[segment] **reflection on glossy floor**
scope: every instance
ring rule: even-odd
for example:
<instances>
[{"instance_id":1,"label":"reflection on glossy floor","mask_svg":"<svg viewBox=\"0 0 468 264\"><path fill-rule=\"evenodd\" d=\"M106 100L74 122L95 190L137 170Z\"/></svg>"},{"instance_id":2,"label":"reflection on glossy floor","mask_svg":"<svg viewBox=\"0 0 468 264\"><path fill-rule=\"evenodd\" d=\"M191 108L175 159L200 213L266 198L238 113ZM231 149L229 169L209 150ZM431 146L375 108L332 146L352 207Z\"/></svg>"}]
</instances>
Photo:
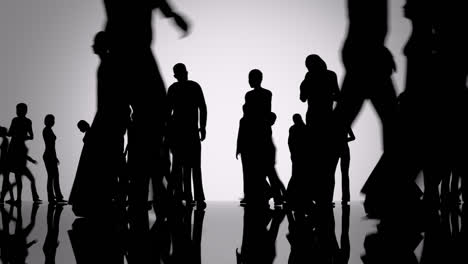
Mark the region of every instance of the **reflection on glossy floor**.
<instances>
[{"instance_id":1,"label":"reflection on glossy floor","mask_svg":"<svg viewBox=\"0 0 468 264\"><path fill-rule=\"evenodd\" d=\"M106 224L94 225L82 219L77 221L71 210L70 206L58 207L45 204L34 206L30 203L23 203L20 210L9 205L1 205L0 263L55 263L68 263L154 263L356 263L453 263L448 256L459 257L467 250L459 250L466 242L466 231L461 220L464 216L460 207L434 212L433 217L425 214L423 223L405 220L403 215L395 218L400 220L398 225L366 219L362 203L352 203L349 207L337 205L331 210L325 210L320 213L321 217L313 216L301 219L283 211L268 211L263 213L253 210L245 209L232 202L210 202L204 211L186 210L170 220L157 221L156 216L150 211L147 224L148 228L136 228L129 230L127 225L115 225L119 221L106 220Z\"/></svg>"}]
</instances>

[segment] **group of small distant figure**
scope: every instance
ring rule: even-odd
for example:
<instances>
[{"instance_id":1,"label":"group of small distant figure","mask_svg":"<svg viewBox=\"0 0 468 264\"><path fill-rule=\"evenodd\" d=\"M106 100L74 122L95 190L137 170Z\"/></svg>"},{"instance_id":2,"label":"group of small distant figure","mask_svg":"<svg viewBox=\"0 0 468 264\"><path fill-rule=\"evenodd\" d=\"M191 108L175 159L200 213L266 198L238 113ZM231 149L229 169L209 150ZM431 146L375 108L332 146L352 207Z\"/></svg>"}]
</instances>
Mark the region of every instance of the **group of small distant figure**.
<instances>
[{"instance_id":1,"label":"group of small distant figure","mask_svg":"<svg viewBox=\"0 0 468 264\"><path fill-rule=\"evenodd\" d=\"M15 204L21 203L22 199L22 190L23 186L22 181L23 176L29 180L31 184L32 199L36 203L42 202L38 194L35 178L27 166L28 161L37 165L37 161L28 155L28 149L26 145L26 141L35 139L34 137L31 120L27 116L28 108L25 103L19 103L16 107L16 112L17 116L12 120L10 128L0 126L0 138L2 139L0 157L0 173L3 177L3 181L0 199L0 203L5 202L6 195L9 194L10 198L7 202ZM47 114L44 119L44 128L42 132L45 145L45 149L43 155L43 159L47 174L47 191L49 203L66 203L61 191L59 181L59 171L58 169L59 161L57 157L55 146L56 137L52 129L55 123L55 117L51 114ZM11 184L10 179L10 173L14 174L15 182ZM15 198L13 190L16 185L17 194Z\"/></svg>"}]
</instances>

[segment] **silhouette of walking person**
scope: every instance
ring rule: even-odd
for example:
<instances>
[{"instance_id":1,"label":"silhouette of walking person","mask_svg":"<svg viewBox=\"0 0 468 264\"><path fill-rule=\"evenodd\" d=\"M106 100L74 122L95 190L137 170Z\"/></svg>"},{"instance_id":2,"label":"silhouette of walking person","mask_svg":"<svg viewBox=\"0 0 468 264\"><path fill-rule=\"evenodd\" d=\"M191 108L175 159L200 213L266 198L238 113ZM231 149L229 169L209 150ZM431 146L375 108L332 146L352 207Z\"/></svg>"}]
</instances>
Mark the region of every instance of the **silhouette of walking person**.
<instances>
[{"instance_id":1,"label":"silhouette of walking person","mask_svg":"<svg viewBox=\"0 0 468 264\"><path fill-rule=\"evenodd\" d=\"M111 44L110 52L115 59L115 74L113 75L117 82L116 87L122 90L127 101L131 106L134 112L132 139L132 150L129 150L128 161L132 173L130 180L132 184L129 199L130 203L138 207L145 207L148 199L149 175L159 171L160 166L158 157L163 137L164 128L167 118L166 94L165 87L156 62L151 50L152 34L152 12L158 8L166 18L171 18L180 29L187 33L189 26L183 18L171 8L168 0L150 1L141 1L129 3L123 1L103 0L107 18L105 29Z\"/></svg>"},{"instance_id":2,"label":"silhouette of walking person","mask_svg":"<svg viewBox=\"0 0 468 264\"><path fill-rule=\"evenodd\" d=\"M365 99L369 98L381 120L383 128L384 147L391 147L392 133L394 126L394 121L396 110L396 94L391 77L392 73L397 69L391 53L384 45L385 39L387 32L387 0L369 1L347 0L349 24L347 36L344 43L342 51L342 58L346 73L344 78L340 95L340 99L335 109L341 125L344 127L343 134L345 134L346 128L352 127L353 122L359 113ZM368 27L369 23L373 25L371 28Z\"/></svg>"},{"instance_id":3,"label":"silhouette of walking person","mask_svg":"<svg viewBox=\"0 0 468 264\"><path fill-rule=\"evenodd\" d=\"M2 186L0 197L0 203L3 203L7 192L9 193L11 201L12 200L14 200L13 191L13 186L10 182L9 177L10 173L8 155L9 145L9 141L7 137L8 130L4 127L0 126L0 137L2 140L2 142L0 146L0 173L3 177L3 181Z\"/></svg>"},{"instance_id":4,"label":"silhouette of walking person","mask_svg":"<svg viewBox=\"0 0 468 264\"><path fill-rule=\"evenodd\" d=\"M192 202L191 182L193 178L194 196L197 206L201 208L206 207L202 182L201 163L201 146L200 141L204 140L206 136L207 108L203 92L199 84L193 81L188 79L188 74L185 64L179 63L173 67L175 77L178 81L171 85L168 90L167 101L170 114L169 123L170 137L174 158L174 165L179 167L181 171L183 190L183 196L186 202Z\"/></svg>"},{"instance_id":5,"label":"silhouette of walking person","mask_svg":"<svg viewBox=\"0 0 468 264\"><path fill-rule=\"evenodd\" d=\"M45 127L42 133L45 144L45 150L43 156L44 163L46 168L48 177L47 180L47 186L48 200L50 203L61 202L66 202L63 198L63 196L60 188L58 167L59 161L57 157L56 150L55 146L56 138L55 134L52 129L55 123L55 118L52 114L47 114L44 120Z\"/></svg>"},{"instance_id":6,"label":"silhouette of walking person","mask_svg":"<svg viewBox=\"0 0 468 264\"><path fill-rule=\"evenodd\" d=\"M24 176L30 181L31 185L32 198L34 202L41 202L36 187L35 178L27 166L27 160L34 164L38 163L28 155L28 149L25 141L34 139L32 127L32 123L30 119L26 117L28 109L26 103L19 103L16 107L17 116L12 120L8 135L11 139L8 155L10 162L11 170L15 175L17 194L16 201L17 203L21 202L22 186L22 176Z\"/></svg>"}]
</instances>

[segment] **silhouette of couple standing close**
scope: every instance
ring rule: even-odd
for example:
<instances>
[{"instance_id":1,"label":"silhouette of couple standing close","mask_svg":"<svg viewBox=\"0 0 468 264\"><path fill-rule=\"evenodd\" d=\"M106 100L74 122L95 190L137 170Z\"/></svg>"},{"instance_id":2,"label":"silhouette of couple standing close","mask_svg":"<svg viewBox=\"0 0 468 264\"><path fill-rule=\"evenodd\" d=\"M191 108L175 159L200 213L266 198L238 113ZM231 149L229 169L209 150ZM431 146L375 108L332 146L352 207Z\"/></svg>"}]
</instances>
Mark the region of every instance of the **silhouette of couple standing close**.
<instances>
[{"instance_id":1,"label":"silhouette of couple standing close","mask_svg":"<svg viewBox=\"0 0 468 264\"><path fill-rule=\"evenodd\" d=\"M99 32L95 37L93 49L101 61L97 71L97 112L89 129L82 121L79 125L80 130L85 133L84 144L70 198L75 214L83 216L98 214L105 208L124 205L128 202L133 210L146 209L148 198L150 178L153 184L154 200L167 202L175 196L192 204L191 180L193 176L197 206L206 207L201 178L200 160L201 154L200 140L204 140L206 133L206 106L201 88L198 84L187 79L187 70L183 64L174 65L174 74L178 82L171 86L167 96L165 87L156 62L151 50L152 36L152 12L158 8L165 17L172 19L179 28L187 35L189 26L182 17L173 10L167 1L141 1L129 5L123 1L103 0L107 18L105 31ZM173 160L171 176L169 175L170 161L168 147L171 151ZM124 137L127 132L128 142L125 148ZM198 113L200 112L200 130L198 123Z\"/></svg>"}]
</instances>

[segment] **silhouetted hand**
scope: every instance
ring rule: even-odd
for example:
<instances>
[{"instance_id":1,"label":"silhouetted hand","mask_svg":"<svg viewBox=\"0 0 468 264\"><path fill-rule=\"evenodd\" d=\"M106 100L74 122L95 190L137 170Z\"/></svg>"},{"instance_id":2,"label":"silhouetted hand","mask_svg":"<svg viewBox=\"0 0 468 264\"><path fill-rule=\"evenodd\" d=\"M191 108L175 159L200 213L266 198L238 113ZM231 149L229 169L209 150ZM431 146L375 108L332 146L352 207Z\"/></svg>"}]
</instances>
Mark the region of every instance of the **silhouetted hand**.
<instances>
[{"instance_id":1,"label":"silhouetted hand","mask_svg":"<svg viewBox=\"0 0 468 264\"><path fill-rule=\"evenodd\" d=\"M236 160L238 160L238 157L240 153L237 152L235 156L236 156Z\"/></svg>"},{"instance_id":2,"label":"silhouetted hand","mask_svg":"<svg viewBox=\"0 0 468 264\"><path fill-rule=\"evenodd\" d=\"M189 33L189 25L182 16L178 15L179 14L174 14L173 17L174 21L179 28L184 31L184 35L183 33L182 37L186 37Z\"/></svg>"},{"instance_id":3,"label":"silhouetted hand","mask_svg":"<svg viewBox=\"0 0 468 264\"><path fill-rule=\"evenodd\" d=\"M37 160L31 159L31 162L36 165L38 163Z\"/></svg>"},{"instance_id":4,"label":"silhouetted hand","mask_svg":"<svg viewBox=\"0 0 468 264\"><path fill-rule=\"evenodd\" d=\"M204 141L204 140L206 137L206 129L204 128L200 128L200 140L203 141Z\"/></svg>"}]
</instances>

